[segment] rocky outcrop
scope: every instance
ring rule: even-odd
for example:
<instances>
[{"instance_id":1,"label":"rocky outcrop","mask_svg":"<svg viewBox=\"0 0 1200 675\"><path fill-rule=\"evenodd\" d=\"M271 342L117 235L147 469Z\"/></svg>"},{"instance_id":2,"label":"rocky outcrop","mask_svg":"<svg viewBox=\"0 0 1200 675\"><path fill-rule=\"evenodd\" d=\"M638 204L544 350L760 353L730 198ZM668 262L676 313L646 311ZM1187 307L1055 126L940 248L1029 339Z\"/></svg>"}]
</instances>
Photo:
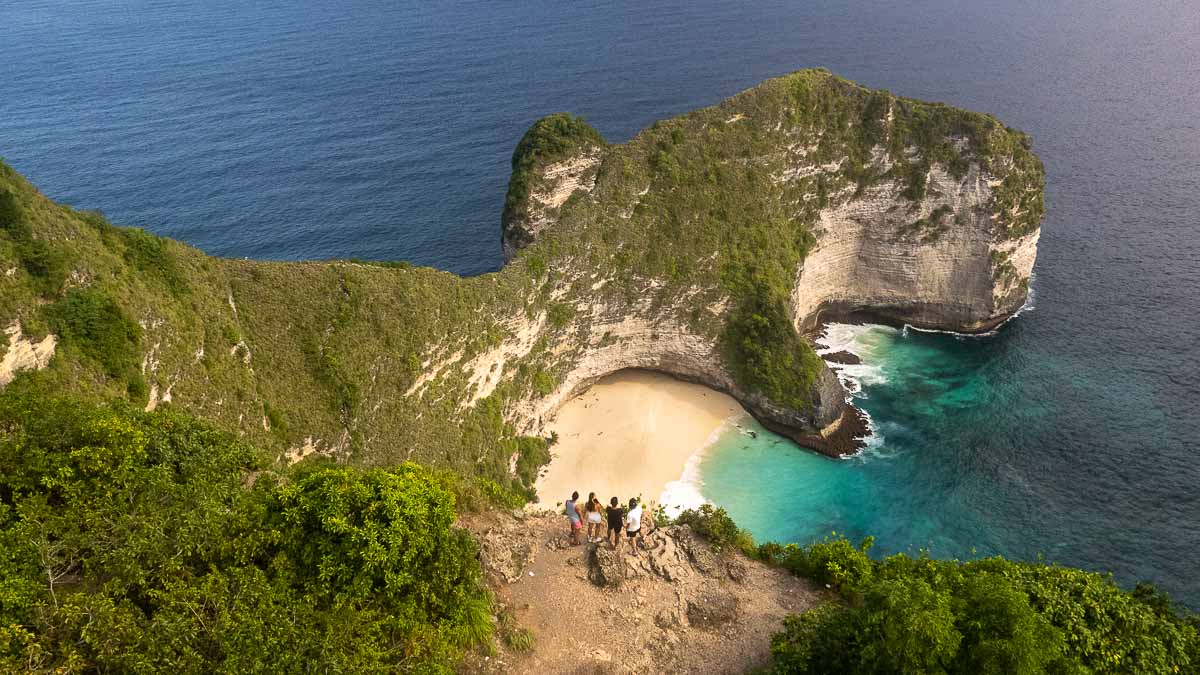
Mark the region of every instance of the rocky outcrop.
<instances>
[{"instance_id":1,"label":"rocky outcrop","mask_svg":"<svg viewBox=\"0 0 1200 675\"><path fill-rule=\"evenodd\" d=\"M469 672L557 673L562 672L702 672L749 672L766 665L770 652L770 638L786 615L807 610L820 602L823 596L805 580L732 551L719 555L683 528L664 527L646 534L646 548L633 557L626 548L613 550L607 545L558 546L563 531L561 516L530 515L513 526L513 534L545 550L511 584L492 576L496 601L506 608L513 621L534 635L532 652L518 653L500 649ZM680 544L686 538L691 551L715 562L714 575L700 571ZM472 530L509 528L488 516L486 525L478 523ZM618 626L622 636L619 648L603 641Z\"/></svg>"},{"instance_id":2,"label":"rocky outcrop","mask_svg":"<svg viewBox=\"0 0 1200 675\"><path fill-rule=\"evenodd\" d=\"M38 370L46 367L55 353L57 338L53 333L37 341L23 335L21 325L17 320L3 330L7 338L7 348L0 359L0 388L13 380L21 370Z\"/></svg>"},{"instance_id":3,"label":"rocky outcrop","mask_svg":"<svg viewBox=\"0 0 1200 675\"><path fill-rule=\"evenodd\" d=\"M931 167L925 198L911 204L902 199L899 186L885 182L835 207L822 210L816 229L817 243L798 272L792 296L793 311L798 331L810 330L823 321L865 317L926 328L966 332L988 331L1013 314L1024 302L1036 255L1039 230L1015 239L1007 239L996 225L991 209L995 179L974 165L958 180L940 166Z\"/></svg>"},{"instance_id":4,"label":"rocky outcrop","mask_svg":"<svg viewBox=\"0 0 1200 675\"><path fill-rule=\"evenodd\" d=\"M865 89L822 71L803 71L762 83L715 106L654 124L623 144L610 144L581 119L560 113L537 121L517 145L501 222L506 266L496 273L468 279L426 268L354 262L281 263L211 258L175 242L155 239L152 262L129 254L141 237L86 213L58 207L0 163L0 190L16 195L18 226L72 270L72 290L88 287L110 304L109 320L136 322L128 360L147 366L107 372L81 348L57 350L75 362L37 375L92 397L132 396L148 409L164 404L208 419L291 462L319 454L374 466L416 461L498 481L531 483L535 471L514 435L541 435L557 408L608 374L633 367L659 371L731 394L767 427L821 452L836 456L854 449L865 428L839 383L800 335L824 319L863 316L963 332L989 330L1020 307L1028 293L1042 211L1042 171L1024 136L987 116ZM0 309L4 324L37 325L47 303L67 302L28 273L38 267L12 247L0 251L6 306ZM55 348L52 336L34 345L10 327L0 386L20 369L44 368Z\"/></svg>"},{"instance_id":5,"label":"rocky outcrop","mask_svg":"<svg viewBox=\"0 0 1200 675\"><path fill-rule=\"evenodd\" d=\"M659 213L670 222L648 222L642 227L684 229L678 222L690 222L692 237L709 238L730 218L707 191L722 190L721 172L738 172L729 182L756 185L755 200L779 206L765 209L763 217L784 218L792 225L772 235L812 238L803 255L789 259L783 240L756 250L754 270L789 265L787 309L794 330L802 335L827 320L866 318L950 331L979 332L995 328L1024 304L1036 255L1042 184L1040 163L1029 153L1026 138L987 117L864 90L811 70L768 83L711 109L695 113L669 131L646 132L626 146L603 146L584 141L576 119L561 144L547 144L537 124L529 135L560 151L549 162L525 156L526 173L514 173L513 186L538 185L517 195L521 206L503 238L506 258L547 238L553 242L538 252L593 248L584 231L628 230L640 213ZM562 268L557 288L574 303L574 318L566 335L555 337L559 385L543 396L522 401L513 418L521 429L533 433L558 407L603 376L625 368L648 368L700 383L733 396L765 425L805 446L835 456L856 449L867 428L863 416L846 405L846 394L829 367L821 368L806 396L809 405L782 404L737 376L737 358L719 328L730 323L743 291L727 283L729 268L720 263L737 244L724 243L688 263L693 284L681 286L659 278L638 279L616 302L608 290L618 279L605 273L576 275L573 262ZM747 139L714 164L709 157L725 137ZM699 161L682 150L695 135L705 138ZM644 176L633 170L646 146L652 171ZM709 183L695 186L685 176L699 168ZM663 202L708 205L700 208L655 208ZM863 128L848 134L840 126L848 118ZM618 260L641 254L626 247L615 252ZM752 127L756 136L738 135Z\"/></svg>"},{"instance_id":6,"label":"rocky outcrop","mask_svg":"<svg viewBox=\"0 0 1200 675\"><path fill-rule=\"evenodd\" d=\"M601 162L601 148L594 145L587 145L578 154L563 161L551 163L540 171L537 187L530 191L527 202L521 215L506 222L502 234L502 252L506 262L514 256L518 250L532 242L543 229L554 222L562 205L577 192L584 194L590 193L595 185L597 171Z\"/></svg>"}]
</instances>

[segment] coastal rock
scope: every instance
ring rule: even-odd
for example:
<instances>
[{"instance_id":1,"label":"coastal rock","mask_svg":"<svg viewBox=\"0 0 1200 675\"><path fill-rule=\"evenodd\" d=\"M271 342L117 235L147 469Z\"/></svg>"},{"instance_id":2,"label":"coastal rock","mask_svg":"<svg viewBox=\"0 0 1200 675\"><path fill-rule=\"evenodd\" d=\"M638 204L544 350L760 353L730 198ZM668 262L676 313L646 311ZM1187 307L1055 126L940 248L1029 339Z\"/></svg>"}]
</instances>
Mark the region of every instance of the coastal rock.
<instances>
[{"instance_id":1,"label":"coastal rock","mask_svg":"<svg viewBox=\"0 0 1200 675\"><path fill-rule=\"evenodd\" d=\"M161 242L188 293L145 294L163 281L110 247L111 227L54 204L13 173L4 181L34 213L31 236L74 264L74 282L105 279L100 291L141 328L130 361L143 363L135 383L107 376L80 353L9 334L0 386L18 370L45 367L51 358L72 360L54 369L62 384L104 399L144 390L152 406L163 402L294 460L314 453L378 467L411 461L506 483L536 481L528 452L513 436L547 436L547 424L559 407L608 374L631 368L659 371L731 395L767 428L835 457L859 449L867 427L834 374L801 337L826 319L866 317L969 333L990 330L1018 310L1027 296L1042 214L1043 170L1025 135L985 115L866 89L821 70L806 70L769 80L714 106L654 124L626 143L610 144L581 119L558 113L536 122L517 145L501 224L506 267L471 279L428 268L345 261L283 263L213 258L176 242ZM17 259L6 275L6 322L37 322L45 299ZM777 358L780 345L796 359Z\"/></svg>"},{"instance_id":2,"label":"coastal rock","mask_svg":"<svg viewBox=\"0 0 1200 675\"><path fill-rule=\"evenodd\" d=\"M589 577L596 585L610 587L619 587L625 576L624 571L625 563L624 556L606 546L596 546L592 550L589 558L590 562Z\"/></svg>"},{"instance_id":3,"label":"coastal rock","mask_svg":"<svg viewBox=\"0 0 1200 675\"><path fill-rule=\"evenodd\" d=\"M681 550L685 552L693 567L701 573L707 576L713 576L719 574L721 570L721 565L717 555L712 551L710 547L696 536L688 525L682 525L672 528L672 536Z\"/></svg>"},{"instance_id":4,"label":"coastal rock","mask_svg":"<svg viewBox=\"0 0 1200 675\"><path fill-rule=\"evenodd\" d=\"M744 562L738 559L730 559L725 562L725 567L728 577L733 581L740 583L744 581L748 572L747 568Z\"/></svg>"},{"instance_id":5,"label":"coastal rock","mask_svg":"<svg viewBox=\"0 0 1200 675\"><path fill-rule=\"evenodd\" d=\"M52 334L38 341L23 336L20 321L15 321L3 330L7 337L8 344L0 359L0 387L6 385L14 379L20 370L39 370L46 367L54 355L58 337Z\"/></svg>"},{"instance_id":6,"label":"coastal rock","mask_svg":"<svg viewBox=\"0 0 1200 675\"><path fill-rule=\"evenodd\" d=\"M995 225L992 207L996 177L974 164L958 179L943 166L933 165L929 170L924 198L904 207L903 186L888 182L865 189L861 195L820 212L817 243L797 273L791 301L798 330L809 330L820 322L851 318L866 318L919 327L973 333L990 330L1020 308L1025 299L1024 287L1033 270L1039 229L1011 240ZM937 221L924 234L912 232L912 224L932 219Z\"/></svg>"},{"instance_id":7,"label":"coastal rock","mask_svg":"<svg viewBox=\"0 0 1200 675\"><path fill-rule=\"evenodd\" d=\"M519 581L525 568L535 560L537 549L535 543L515 528L489 528L480 539L480 561L485 570L497 576L510 584Z\"/></svg>"},{"instance_id":8,"label":"coastal rock","mask_svg":"<svg viewBox=\"0 0 1200 675\"><path fill-rule=\"evenodd\" d=\"M738 600L734 595L721 591L716 591L710 594L687 601L687 616L690 625L702 628L714 628L730 622L737 618L738 610Z\"/></svg>"}]
</instances>

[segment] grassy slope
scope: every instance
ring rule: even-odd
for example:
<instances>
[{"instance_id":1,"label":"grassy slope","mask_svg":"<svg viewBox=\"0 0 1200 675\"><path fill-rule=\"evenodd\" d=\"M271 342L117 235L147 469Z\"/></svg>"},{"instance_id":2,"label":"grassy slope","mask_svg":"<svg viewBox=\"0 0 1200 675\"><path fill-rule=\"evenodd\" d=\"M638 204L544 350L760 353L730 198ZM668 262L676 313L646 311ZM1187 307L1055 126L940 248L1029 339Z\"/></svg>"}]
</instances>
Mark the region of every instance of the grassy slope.
<instances>
[{"instance_id":1,"label":"grassy slope","mask_svg":"<svg viewBox=\"0 0 1200 675\"><path fill-rule=\"evenodd\" d=\"M510 458L520 447L532 462L541 452L536 442L520 443L503 421L518 401L546 392L579 354L587 326L575 308L597 302L620 306L644 298L703 333L724 339L734 371L748 386L784 403L803 407L817 360L789 329L784 304L796 267L813 241L809 228L820 208L852 196L854 186L893 179L917 196L929 160L960 169L977 160L1004 180L995 209L1006 237L1027 231L1040 221L1041 170L1024 137L987 116L869 91L820 71L806 71L767 82L718 105L656 124L624 145L606 147L593 195L572 197L558 212L558 222L501 272L468 279L430 269L340 262L280 263L215 259L177 242L110 225L98 216L51 203L8 167L0 164L0 192L17 204L0 234L0 280L0 326L20 318L27 335L43 336L66 305L77 314L82 303L70 300L84 286L108 300L141 330L98 330L65 337L50 368L10 386L74 392L92 399L171 393L172 403L279 452L314 436L358 463L383 465L408 459L506 480ZM491 396L464 410L468 378L458 364L446 368L416 396L404 395L422 373L461 350L461 363L508 337L503 321L545 313L551 318L531 353L504 365L505 380ZM521 144L514 159L514 190L536 188L539 168L570 153L573 140L598 141L591 129L573 126L565 143ZM782 149L805 145L816 165L848 158L839 168L786 184L773 180L795 157ZM867 158L877 142L899 163L886 175L872 174ZM93 311L75 324L103 328L113 317ZM966 134L969 144L961 155L947 138ZM727 313L701 310L728 299Z\"/></svg>"}]
</instances>

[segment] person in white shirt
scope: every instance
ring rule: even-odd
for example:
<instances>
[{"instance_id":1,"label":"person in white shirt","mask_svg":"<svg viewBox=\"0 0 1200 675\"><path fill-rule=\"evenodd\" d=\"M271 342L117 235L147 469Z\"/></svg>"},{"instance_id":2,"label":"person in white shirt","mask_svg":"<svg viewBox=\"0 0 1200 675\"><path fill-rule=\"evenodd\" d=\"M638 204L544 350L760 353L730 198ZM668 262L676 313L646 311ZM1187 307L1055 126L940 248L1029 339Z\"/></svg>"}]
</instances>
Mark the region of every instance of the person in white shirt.
<instances>
[{"instance_id":1,"label":"person in white shirt","mask_svg":"<svg viewBox=\"0 0 1200 675\"><path fill-rule=\"evenodd\" d=\"M637 546L637 540L640 539L643 508L638 502L637 498L631 498L629 504L629 510L625 517L625 522L627 538L633 555L638 555Z\"/></svg>"}]
</instances>

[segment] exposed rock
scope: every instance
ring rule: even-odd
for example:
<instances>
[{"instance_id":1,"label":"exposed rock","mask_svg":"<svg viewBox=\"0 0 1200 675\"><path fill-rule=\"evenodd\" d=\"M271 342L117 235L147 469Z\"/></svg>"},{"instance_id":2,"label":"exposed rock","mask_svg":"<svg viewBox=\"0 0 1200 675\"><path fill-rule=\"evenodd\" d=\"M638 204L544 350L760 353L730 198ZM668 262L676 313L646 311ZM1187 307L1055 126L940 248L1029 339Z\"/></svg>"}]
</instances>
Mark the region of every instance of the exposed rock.
<instances>
[{"instance_id":1,"label":"exposed rock","mask_svg":"<svg viewBox=\"0 0 1200 675\"><path fill-rule=\"evenodd\" d=\"M624 569L625 563L623 555L605 546L597 546L591 551L589 577L596 585L611 587L618 587L624 578Z\"/></svg>"},{"instance_id":2,"label":"exposed rock","mask_svg":"<svg viewBox=\"0 0 1200 675\"><path fill-rule=\"evenodd\" d=\"M685 551L693 567L706 576L711 576L719 574L721 570L721 566L717 556L708 545L695 536L689 525L681 525L672 528L672 535L679 548Z\"/></svg>"},{"instance_id":3,"label":"exposed rock","mask_svg":"<svg viewBox=\"0 0 1200 675\"><path fill-rule=\"evenodd\" d=\"M570 540L566 535L559 535L548 540L545 545L548 550L564 550L572 547Z\"/></svg>"},{"instance_id":4,"label":"exposed rock","mask_svg":"<svg viewBox=\"0 0 1200 675\"><path fill-rule=\"evenodd\" d=\"M723 341L754 295L726 282L730 266L769 270L769 301L779 317L802 331L828 318L862 314L929 328L986 331L1012 314L1026 298L1037 247L1045 175L1025 136L987 116L874 92L821 71L804 71L771 80L713 106L652 126L627 143L610 144L582 121L557 115L567 131L520 144L501 225L508 266L494 274L467 279L429 269L393 268L343 261L282 263L210 258L181 248L181 269L207 272L187 275L192 299L156 299L155 317L142 317L144 303L117 302L146 322L142 353L161 340L161 378L147 378L154 403L173 392L174 406L283 453L278 430L262 420L268 402L290 422L291 458L326 450L339 459L367 464L424 463L463 472L518 463L510 443L478 443L473 432L444 446L423 439L459 433L458 418L501 416L503 428L540 436L555 410L605 376L628 367L661 371L732 395L767 427L832 456L859 448L864 428L833 371L814 362L786 375L783 391L742 375L745 356ZM144 272L114 257L91 234L68 245L72 259L88 260L90 244L105 263L79 273L112 280L113 298L134 298ZM22 367L43 367L52 347L11 338L0 381ZM342 364L332 378L303 372L298 345L318 346L323 363ZM815 242L803 262L795 246L758 246L744 256L742 235ZM77 361L61 368L65 386L90 384L95 368ZM39 311L33 294L7 315L32 316ZM220 346L197 350L210 326L221 334ZM209 364L225 361L229 377L210 378ZM352 298L362 312L333 312ZM317 409L318 400L342 403Z\"/></svg>"},{"instance_id":5,"label":"exposed rock","mask_svg":"<svg viewBox=\"0 0 1200 675\"><path fill-rule=\"evenodd\" d=\"M688 601L687 606L687 617L691 625L703 628L711 628L727 623L736 619L738 611L738 600L734 595L723 591L718 591L709 595L696 598Z\"/></svg>"},{"instance_id":6,"label":"exposed rock","mask_svg":"<svg viewBox=\"0 0 1200 675\"><path fill-rule=\"evenodd\" d=\"M744 581L748 572L745 563L737 558L730 559L725 562L725 567L727 574L731 580L740 583Z\"/></svg>"},{"instance_id":7,"label":"exposed rock","mask_svg":"<svg viewBox=\"0 0 1200 675\"><path fill-rule=\"evenodd\" d=\"M857 365L862 363L861 358L850 352L842 350L834 352L822 354L822 358L828 363L847 365Z\"/></svg>"},{"instance_id":8,"label":"exposed rock","mask_svg":"<svg viewBox=\"0 0 1200 675\"><path fill-rule=\"evenodd\" d=\"M55 352L57 337L51 334L36 342L23 336L20 322L15 321L4 330L8 340L7 348L0 359L0 388L13 380L18 372L24 370L40 370L48 365Z\"/></svg>"},{"instance_id":9,"label":"exposed rock","mask_svg":"<svg viewBox=\"0 0 1200 675\"><path fill-rule=\"evenodd\" d=\"M646 548L645 555L651 571L668 581L678 581L690 575L687 555L679 549L674 540L666 531L660 528L646 537Z\"/></svg>"},{"instance_id":10,"label":"exposed rock","mask_svg":"<svg viewBox=\"0 0 1200 675\"><path fill-rule=\"evenodd\" d=\"M484 569L509 583L519 581L525 568L534 561L537 550L534 542L514 527L505 528L489 528L480 539L480 559Z\"/></svg>"},{"instance_id":11,"label":"exposed rock","mask_svg":"<svg viewBox=\"0 0 1200 675\"><path fill-rule=\"evenodd\" d=\"M862 315L897 323L964 332L981 332L993 328L1017 310L1025 300L1025 292L1014 292L1021 279L1029 279L1034 261L1039 230L1012 241L999 235L993 219L993 177L975 164L958 180L937 164L930 169L924 198L909 207L897 208L903 201L901 185L885 183L865 189L860 196L820 212L817 243L798 272L792 298L797 327L805 331L821 321ZM912 222L933 215L939 209L948 209L947 217L953 221L932 236L909 236L904 234ZM997 274L999 264L1011 265L1011 275Z\"/></svg>"},{"instance_id":12,"label":"exposed rock","mask_svg":"<svg viewBox=\"0 0 1200 675\"><path fill-rule=\"evenodd\" d=\"M673 608L669 608L661 611L655 616L655 625L660 628L668 630L682 627L682 618L679 612Z\"/></svg>"}]
</instances>

